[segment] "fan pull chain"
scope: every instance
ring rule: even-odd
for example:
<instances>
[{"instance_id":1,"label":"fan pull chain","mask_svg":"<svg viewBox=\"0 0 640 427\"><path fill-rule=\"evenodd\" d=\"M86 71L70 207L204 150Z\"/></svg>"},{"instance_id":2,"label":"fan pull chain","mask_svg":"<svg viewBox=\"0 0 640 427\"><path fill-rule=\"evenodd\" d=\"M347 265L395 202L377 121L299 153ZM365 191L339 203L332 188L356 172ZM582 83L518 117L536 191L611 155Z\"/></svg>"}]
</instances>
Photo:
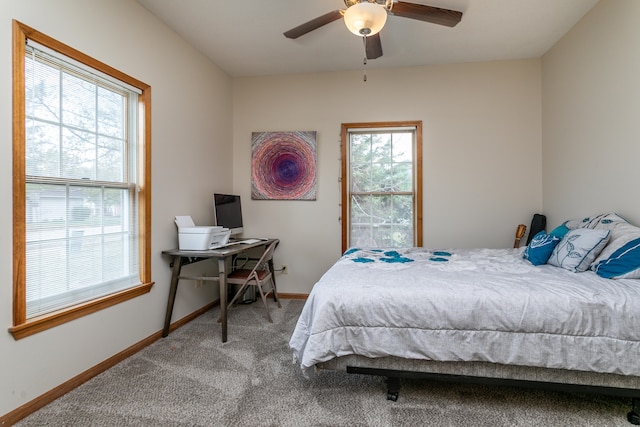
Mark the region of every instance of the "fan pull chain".
<instances>
[{"instance_id":1,"label":"fan pull chain","mask_svg":"<svg viewBox=\"0 0 640 427\"><path fill-rule=\"evenodd\" d=\"M363 81L366 82L367 80L366 66L367 66L366 46L367 41L366 40L366 35L363 39L364 53L365 53L363 63Z\"/></svg>"},{"instance_id":2,"label":"fan pull chain","mask_svg":"<svg viewBox=\"0 0 640 427\"><path fill-rule=\"evenodd\" d=\"M363 73L364 73L363 77L363 81L366 82L367 80L367 75L366 70L367 60L365 56L363 63Z\"/></svg>"}]
</instances>

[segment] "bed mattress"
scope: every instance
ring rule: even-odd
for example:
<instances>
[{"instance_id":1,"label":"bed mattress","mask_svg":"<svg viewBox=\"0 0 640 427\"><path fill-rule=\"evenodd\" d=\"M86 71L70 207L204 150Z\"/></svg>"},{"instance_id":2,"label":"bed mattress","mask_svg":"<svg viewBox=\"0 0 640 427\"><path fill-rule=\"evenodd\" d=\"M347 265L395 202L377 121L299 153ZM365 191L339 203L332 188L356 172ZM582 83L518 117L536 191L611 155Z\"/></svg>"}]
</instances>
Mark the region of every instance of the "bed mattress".
<instances>
[{"instance_id":1,"label":"bed mattress","mask_svg":"<svg viewBox=\"0 0 640 427\"><path fill-rule=\"evenodd\" d=\"M419 248L400 250L349 250L323 276L314 287L304 307L290 341L294 357L306 374L317 364L351 354L374 358L393 356L405 359L462 362L479 362L640 376L640 280L606 280L589 271L577 273L549 265L534 266L522 258L522 249L470 249L437 251Z\"/></svg>"}]
</instances>

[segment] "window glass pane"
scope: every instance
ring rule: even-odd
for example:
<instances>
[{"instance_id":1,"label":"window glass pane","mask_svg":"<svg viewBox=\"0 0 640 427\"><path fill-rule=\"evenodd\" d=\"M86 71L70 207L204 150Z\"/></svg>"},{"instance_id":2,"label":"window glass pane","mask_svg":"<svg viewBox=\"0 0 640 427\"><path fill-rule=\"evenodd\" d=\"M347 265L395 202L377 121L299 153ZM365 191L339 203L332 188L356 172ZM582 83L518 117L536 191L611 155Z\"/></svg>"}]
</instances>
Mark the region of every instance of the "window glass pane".
<instances>
[{"instance_id":1,"label":"window glass pane","mask_svg":"<svg viewBox=\"0 0 640 427\"><path fill-rule=\"evenodd\" d=\"M351 191L358 192L369 191L370 187L371 177L370 167L371 161L371 140L370 135L356 134L351 136L350 147L350 152L351 166L350 175Z\"/></svg>"},{"instance_id":2,"label":"window glass pane","mask_svg":"<svg viewBox=\"0 0 640 427\"><path fill-rule=\"evenodd\" d=\"M96 131L96 85L85 80L63 72L62 115L62 122L66 125L92 131Z\"/></svg>"},{"instance_id":3,"label":"window glass pane","mask_svg":"<svg viewBox=\"0 0 640 427\"><path fill-rule=\"evenodd\" d=\"M371 134L351 134L350 152L351 164L367 164L371 162Z\"/></svg>"},{"instance_id":4,"label":"window glass pane","mask_svg":"<svg viewBox=\"0 0 640 427\"><path fill-rule=\"evenodd\" d=\"M59 127L54 125L33 120L27 118L26 125L26 135L25 160L26 171L27 175L56 177L60 176L60 138Z\"/></svg>"},{"instance_id":5,"label":"window glass pane","mask_svg":"<svg viewBox=\"0 0 640 427\"><path fill-rule=\"evenodd\" d=\"M44 240L27 242L27 254L29 261L26 267L27 282L38 285L34 286L28 286L26 290L27 312L29 313L30 309L37 312L39 307L36 301L58 295L67 290L67 271L64 267L51 270L50 259L56 259L61 263L66 262L66 242L61 239L54 239L50 240Z\"/></svg>"},{"instance_id":6,"label":"window glass pane","mask_svg":"<svg viewBox=\"0 0 640 427\"><path fill-rule=\"evenodd\" d=\"M383 134L377 133L372 135L372 150L371 159L372 163L387 163L391 162L391 134Z\"/></svg>"},{"instance_id":7,"label":"window glass pane","mask_svg":"<svg viewBox=\"0 0 640 427\"><path fill-rule=\"evenodd\" d=\"M125 135L125 110L126 98L121 94L99 87L98 90L98 127L97 132L102 135L123 139Z\"/></svg>"},{"instance_id":8,"label":"window glass pane","mask_svg":"<svg viewBox=\"0 0 640 427\"><path fill-rule=\"evenodd\" d=\"M351 192L359 192L368 191L370 188L370 165L366 164L360 164L356 165L352 165L351 174Z\"/></svg>"},{"instance_id":9,"label":"window glass pane","mask_svg":"<svg viewBox=\"0 0 640 427\"><path fill-rule=\"evenodd\" d=\"M59 122L60 118L60 74L59 70L33 60L32 55L27 55L25 59L25 91L27 108L26 111L27 116L43 120Z\"/></svg>"},{"instance_id":10,"label":"window glass pane","mask_svg":"<svg viewBox=\"0 0 640 427\"><path fill-rule=\"evenodd\" d=\"M96 180L96 134L64 128L62 136L63 177L68 178Z\"/></svg>"},{"instance_id":11,"label":"window glass pane","mask_svg":"<svg viewBox=\"0 0 640 427\"><path fill-rule=\"evenodd\" d=\"M352 246L367 247L375 247L375 245L371 235L372 228L371 207L372 200L371 196L353 196L351 199L350 241Z\"/></svg>"},{"instance_id":12,"label":"window glass pane","mask_svg":"<svg viewBox=\"0 0 640 427\"><path fill-rule=\"evenodd\" d=\"M411 227L413 223L413 196L409 195L392 195L393 202L392 211L392 221L396 226L401 227Z\"/></svg>"},{"instance_id":13,"label":"window glass pane","mask_svg":"<svg viewBox=\"0 0 640 427\"><path fill-rule=\"evenodd\" d=\"M108 235L105 235L101 245L104 251L102 259L104 263L102 280L109 281L117 279L128 274L128 263L127 261L129 253L127 245L129 237L125 234L116 233Z\"/></svg>"},{"instance_id":14,"label":"window glass pane","mask_svg":"<svg viewBox=\"0 0 640 427\"><path fill-rule=\"evenodd\" d=\"M350 215L351 219L352 229L356 230L361 227L362 223L369 227L371 223L371 196L355 195L351 199L351 211Z\"/></svg>"},{"instance_id":15,"label":"window glass pane","mask_svg":"<svg viewBox=\"0 0 640 427\"><path fill-rule=\"evenodd\" d=\"M376 163L371 166L371 174L370 184L365 191L378 192L383 192L392 191L391 163Z\"/></svg>"},{"instance_id":16,"label":"window glass pane","mask_svg":"<svg viewBox=\"0 0 640 427\"><path fill-rule=\"evenodd\" d=\"M98 141L98 146L97 179L102 181L123 182L124 180L124 171L123 169L125 157L123 142L121 139L117 139L102 137Z\"/></svg>"},{"instance_id":17,"label":"window glass pane","mask_svg":"<svg viewBox=\"0 0 640 427\"><path fill-rule=\"evenodd\" d=\"M395 133L393 136L393 162L411 162L413 159L413 137L411 133Z\"/></svg>"},{"instance_id":18,"label":"window glass pane","mask_svg":"<svg viewBox=\"0 0 640 427\"><path fill-rule=\"evenodd\" d=\"M128 226L126 214L125 203L128 194L129 193L121 190L111 189L104 189L103 205L103 218L105 229L105 233L121 233L127 230Z\"/></svg>"},{"instance_id":19,"label":"window glass pane","mask_svg":"<svg viewBox=\"0 0 640 427\"><path fill-rule=\"evenodd\" d=\"M389 179L392 184L390 186L389 191L402 192L408 192L412 191L413 185L412 186L413 176L413 167L412 163L395 163L392 168Z\"/></svg>"}]
</instances>

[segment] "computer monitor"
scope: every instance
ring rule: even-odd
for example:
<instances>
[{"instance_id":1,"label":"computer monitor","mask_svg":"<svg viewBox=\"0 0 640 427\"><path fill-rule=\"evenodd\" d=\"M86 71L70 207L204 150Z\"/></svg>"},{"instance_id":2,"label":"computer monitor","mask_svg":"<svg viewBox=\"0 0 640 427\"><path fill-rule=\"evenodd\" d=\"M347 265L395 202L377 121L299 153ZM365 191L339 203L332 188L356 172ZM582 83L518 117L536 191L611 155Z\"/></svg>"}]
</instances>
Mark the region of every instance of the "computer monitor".
<instances>
[{"instance_id":1,"label":"computer monitor","mask_svg":"<svg viewBox=\"0 0 640 427\"><path fill-rule=\"evenodd\" d=\"M229 228L232 236L241 234L243 231L243 224L241 204L241 200L239 195L222 194L214 193L214 205L215 225Z\"/></svg>"}]
</instances>

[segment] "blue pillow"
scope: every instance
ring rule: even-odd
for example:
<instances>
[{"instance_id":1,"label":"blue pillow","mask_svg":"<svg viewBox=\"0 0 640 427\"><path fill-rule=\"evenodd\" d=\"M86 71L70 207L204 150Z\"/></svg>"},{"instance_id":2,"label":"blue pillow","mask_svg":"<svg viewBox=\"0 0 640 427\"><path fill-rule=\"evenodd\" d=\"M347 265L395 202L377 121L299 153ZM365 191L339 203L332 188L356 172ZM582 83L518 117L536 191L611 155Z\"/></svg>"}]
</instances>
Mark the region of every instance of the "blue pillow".
<instances>
[{"instance_id":1,"label":"blue pillow","mask_svg":"<svg viewBox=\"0 0 640 427\"><path fill-rule=\"evenodd\" d=\"M528 246L524 249L523 258L528 260L534 265L541 265L546 264L554 249L561 240L559 237L549 234L544 231L541 231L533 237Z\"/></svg>"},{"instance_id":2,"label":"blue pillow","mask_svg":"<svg viewBox=\"0 0 640 427\"><path fill-rule=\"evenodd\" d=\"M570 231L565 222L559 226L553 229L549 234L557 237L561 239Z\"/></svg>"},{"instance_id":3,"label":"blue pillow","mask_svg":"<svg viewBox=\"0 0 640 427\"><path fill-rule=\"evenodd\" d=\"M554 249L548 261L549 264L576 272L581 272L587 270L602 250L609 240L610 236L610 231L597 229L579 228L580 229L570 230L561 241Z\"/></svg>"},{"instance_id":4,"label":"blue pillow","mask_svg":"<svg viewBox=\"0 0 640 427\"><path fill-rule=\"evenodd\" d=\"M640 238L629 241L619 248L608 257L594 264L593 269L599 276L612 279L631 278L635 279L640 278Z\"/></svg>"}]
</instances>

